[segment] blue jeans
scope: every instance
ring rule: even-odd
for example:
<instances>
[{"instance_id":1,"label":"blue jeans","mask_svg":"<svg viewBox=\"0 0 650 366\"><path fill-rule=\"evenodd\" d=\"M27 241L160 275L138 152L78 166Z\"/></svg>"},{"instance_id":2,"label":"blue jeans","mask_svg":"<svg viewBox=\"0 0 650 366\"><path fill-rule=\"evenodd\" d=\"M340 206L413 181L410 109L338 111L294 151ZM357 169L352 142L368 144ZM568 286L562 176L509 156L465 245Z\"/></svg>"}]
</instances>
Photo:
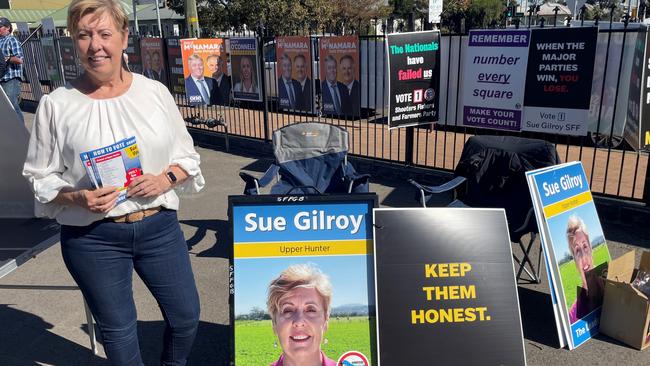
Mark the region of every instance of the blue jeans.
<instances>
[{"instance_id":1,"label":"blue jeans","mask_svg":"<svg viewBox=\"0 0 650 366\"><path fill-rule=\"evenodd\" d=\"M137 316L132 290L132 275L135 270L156 299L166 323L163 353L161 357L161 365L186 365L199 323L199 299L190 263L187 246L177 218L176 211L163 210L136 223L116 223L109 220L103 220L84 227L61 226L61 246L64 261L69 271L81 290L100 329L106 354L113 365L143 365L137 334Z\"/></svg>"},{"instance_id":2,"label":"blue jeans","mask_svg":"<svg viewBox=\"0 0 650 366\"><path fill-rule=\"evenodd\" d=\"M1 81L0 84L7 95L20 120L20 121L24 123L24 118L21 110L19 104L19 98L21 91L21 82L19 78L14 78L7 81Z\"/></svg>"}]
</instances>

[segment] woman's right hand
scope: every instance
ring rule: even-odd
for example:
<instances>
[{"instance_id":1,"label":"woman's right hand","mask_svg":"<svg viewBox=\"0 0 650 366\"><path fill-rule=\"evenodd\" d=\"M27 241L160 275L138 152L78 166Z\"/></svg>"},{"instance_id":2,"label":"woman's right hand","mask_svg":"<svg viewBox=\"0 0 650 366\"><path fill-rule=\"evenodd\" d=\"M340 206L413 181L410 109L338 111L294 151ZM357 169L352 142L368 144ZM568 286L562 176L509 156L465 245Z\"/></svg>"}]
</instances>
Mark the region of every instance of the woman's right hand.
<instances>
[{"instance_id":1,"label":"woman's right hand","mask_svg":"<svg viewBox=\"0 0 650 366\"><path fill-rule=\"evenodd\" d=\"M120 191L115 187L105 187L91 190L84 189L73 192L73 201L78 205L94 213L105 213L111 210L115 205Z\"/></svg>"}]
</instances>

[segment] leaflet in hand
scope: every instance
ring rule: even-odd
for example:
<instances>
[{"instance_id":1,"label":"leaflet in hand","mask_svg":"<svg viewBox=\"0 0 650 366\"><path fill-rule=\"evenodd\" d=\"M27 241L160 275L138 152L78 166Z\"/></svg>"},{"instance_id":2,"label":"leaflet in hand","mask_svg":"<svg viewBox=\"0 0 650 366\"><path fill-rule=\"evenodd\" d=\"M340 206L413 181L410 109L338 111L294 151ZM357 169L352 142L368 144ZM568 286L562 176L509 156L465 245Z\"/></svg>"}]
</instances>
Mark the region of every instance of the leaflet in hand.
<instances>
[{"instance_id":1,"label":"leaflet in hand","mask_svg":"<svg viewBox=\"0 0 650 366\"><path fill-rule=\"evenodd\" d=\"M143 174L139 157L139 152L135 137L129 137L110 145L86 152L80 154L80 157L92 184L93 188L108 187L120 187L120 194L117 201L118 204L126 200L126 189L133 179Z\"/></svg>"}]
</instances>

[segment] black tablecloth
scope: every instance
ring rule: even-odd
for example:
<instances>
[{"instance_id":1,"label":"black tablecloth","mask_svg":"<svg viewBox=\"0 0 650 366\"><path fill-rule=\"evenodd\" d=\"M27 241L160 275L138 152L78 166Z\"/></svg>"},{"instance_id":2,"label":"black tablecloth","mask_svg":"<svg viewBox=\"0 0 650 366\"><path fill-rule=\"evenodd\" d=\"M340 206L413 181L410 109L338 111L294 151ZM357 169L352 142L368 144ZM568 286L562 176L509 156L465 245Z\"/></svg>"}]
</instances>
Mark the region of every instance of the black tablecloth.
<instances>
[{"instance_id":1,"label":"black tablecloth","mask_svg":"<svg viewBox=\"0 0 650 366\"><path fill-rule=\"evenodd\" d=\"M526 214L533 207L525 176L526 171L559 164L560 160L554 145L546 141L510 136L472 136L466 142L455 173L466 178L468 182L468 187L466 195L462 200L468 205L474 207L500 207L505 208L511 237L524 222Z\"/></svg>"}]
</instances>

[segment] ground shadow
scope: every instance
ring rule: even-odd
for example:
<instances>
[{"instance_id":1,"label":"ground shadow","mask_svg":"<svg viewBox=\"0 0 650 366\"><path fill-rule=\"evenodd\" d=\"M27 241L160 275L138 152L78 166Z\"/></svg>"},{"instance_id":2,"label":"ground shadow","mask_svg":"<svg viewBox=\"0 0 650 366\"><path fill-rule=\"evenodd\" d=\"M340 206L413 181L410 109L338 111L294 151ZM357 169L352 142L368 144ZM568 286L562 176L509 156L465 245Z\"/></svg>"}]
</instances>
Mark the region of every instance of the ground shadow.
<instances>
[{"instance_id":1,"label":"ground shadow","mask_svg":"<svg viewBox=\"0 0 650 366\"><path fill-rule=\"evenodd\" d=\"M65 338L50 332L54 326L36 315L12 308L10 304L0 304L0 344L0 364L8 366L50 364L51 365L109 365L105 360L92 354L88 341L88 348L73 342Z\"/></svg>"},{"instance_id":2,"label":"ground shadow","mask_svg":"<svg viewBox=\"0 0 650 366\"><path fill-rule=\"evenodd\" d=\"M242 168L241 170L245 171L249 171L263 173L266 171L273 162L273 160L271 159L259 159L243 167Z\"/></svg>"},{"instance_id":3,"label":"ground shadow","mask_svg":"<svg viewBox=\"0 0 650 366\"><path fill-rule=\"evenodd\" d=\"M198 331L187 366L196 365L229 365L230 355L230 329L228 325L216 324L200 321ZM160 363L160 355L162 351L162 342L165 323L162 321L138 321L138 332L143 360L146 365L155 365Z\"/></svg>"},{"instance_id":4,"label":"ground shadow","mask_svg":"<svg viewBox=\"0 0 650 366\"><path fill-rule=\"evenodd\" d=\"M557 348L559 344L550 294L519 286L518 291L523 331L525 339L552 347Z\"/></svg>"},{"instance_id":5,"label":"ground shadow","mask_svg":"<svg viewBox=\"0 0 650 366\"><path fill-rule=\"evenodd\" d=\"M634 226L630 225L623 225L620 223L608 221L601 219L601 223L605 237L609 241L624 243L627 243L642 248L650 249L650 226L648 225L643 226L639 225Z\"/></svg>"},{"instance_id":6,"label":"ground shadow","mask_svg":"<svg viewBox=\"0 0 650 366\"><path fill-rule=\"evenodd\" d=\"M197 254L197 257L206 257L229 258L230 249L229 230L229 222L225 220L180 220L180 223L186 225L194 227L197 229L194 235L186 240L189 250L199 243L204 240L209 230L215 233L214 244L207 249Z\"/></svg>"}]
</instances>

